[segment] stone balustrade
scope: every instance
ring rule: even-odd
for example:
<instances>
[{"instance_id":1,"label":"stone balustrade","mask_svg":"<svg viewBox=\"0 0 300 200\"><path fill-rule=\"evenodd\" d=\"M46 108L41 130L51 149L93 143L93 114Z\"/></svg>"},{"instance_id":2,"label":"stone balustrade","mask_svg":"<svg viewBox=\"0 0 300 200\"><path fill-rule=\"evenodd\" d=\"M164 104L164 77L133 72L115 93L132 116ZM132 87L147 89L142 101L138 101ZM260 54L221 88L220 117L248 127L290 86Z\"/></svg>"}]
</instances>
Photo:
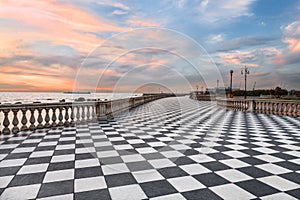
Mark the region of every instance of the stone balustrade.
<instances>
[{"instance_id":1,"label":"stone balustrade","mask_svg":"<svg viewBox=\"0 0 300 200\"><path fill-rule=\"evenodd\" d=\"M190 98L195 100L204 101L214 101L216 100L216 96L214 95L202 94L199 92L200 93L194 92L192 93L190 93Z\"/></svg>"},{"instance_id":2,"label":"stone balustrade","mask_svg":"<svg viewBox=\"0 0 300 200\"><path fill-rule=\"evenodd\" d=\"M20 131L32 130L61 126L72 126L78 123L82 123L92 121L101 120L113 117L113 115L151 101L165 97L174 96L174 94L160 94L156 95L151 95L108 101L93 101L71 102L45 103L15 104L0 104L0 134L18 133Z\"/></svg>"},{"instance_id":3,"label":"stone balustrade","mask_svg":"<svg viewBox=\"0 0 300 200\"><path fill-rule=\"evenodd\" d=\"M217 105L235 110L246 111L261 113L268 114L286 115L293 116L300 116L300 101L284 100L259 99L222 99L218 98L217 101Z\"/></svg>"}]
</instances>

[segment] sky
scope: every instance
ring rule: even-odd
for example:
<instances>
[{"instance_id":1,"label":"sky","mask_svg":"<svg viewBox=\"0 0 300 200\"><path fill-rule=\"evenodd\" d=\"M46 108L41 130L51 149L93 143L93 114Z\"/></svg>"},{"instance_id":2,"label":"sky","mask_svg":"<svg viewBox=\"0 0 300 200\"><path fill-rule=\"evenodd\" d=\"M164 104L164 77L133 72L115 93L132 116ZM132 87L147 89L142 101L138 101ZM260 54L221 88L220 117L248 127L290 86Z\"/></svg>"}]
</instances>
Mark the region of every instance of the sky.
<instances>
[{"instance_id":1,"label":"sky","mask_svg":"<svg viewBox=\"0 0 300 200\"><path fill-rule=\"evenodd\" d=\"M215 87L218 79L220 86L229 86L229 71L233 69L233 87L243 89L244 79L241 73L241 68L247 66L250 72L247 81L248 89L259 88L269 89L278 86L289 89L300 89L300 1L292 0L245 0L241 1L229 0L163 0L157 1L143 0L118 1L102 0L0 0L0 91L99 91L112 91L125 92L140 91L142 87L154 92L160 91L160 86L172 91L185 92L198 88Z\"/></svg>"}]
</instances>

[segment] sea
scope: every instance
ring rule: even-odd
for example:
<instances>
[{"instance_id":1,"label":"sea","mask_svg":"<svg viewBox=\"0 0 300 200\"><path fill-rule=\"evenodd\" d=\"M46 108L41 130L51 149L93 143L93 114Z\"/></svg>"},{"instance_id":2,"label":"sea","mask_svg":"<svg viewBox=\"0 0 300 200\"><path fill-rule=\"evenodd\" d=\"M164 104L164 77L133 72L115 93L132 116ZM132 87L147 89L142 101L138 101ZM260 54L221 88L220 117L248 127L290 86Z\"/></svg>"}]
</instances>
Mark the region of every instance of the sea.
<instances>
[{"instance_id":1,"label":"sea","mask_svg":"<svg viewBox=\"0 0 300 200\"><path fill-rule=\"evenodd\" d=\"M52 92L0 92L0 103L2 104L11 103L15 103L19 102L24 103L30 103L34 102L49 103L59 102L59 101L64 99L67 102L72 102L76 99L80 98L81 97L85 98L86 100L91 99L111 100L127 98L131 97L142 96L142 93L74 93Z\"/></svg>"}]
</instances>

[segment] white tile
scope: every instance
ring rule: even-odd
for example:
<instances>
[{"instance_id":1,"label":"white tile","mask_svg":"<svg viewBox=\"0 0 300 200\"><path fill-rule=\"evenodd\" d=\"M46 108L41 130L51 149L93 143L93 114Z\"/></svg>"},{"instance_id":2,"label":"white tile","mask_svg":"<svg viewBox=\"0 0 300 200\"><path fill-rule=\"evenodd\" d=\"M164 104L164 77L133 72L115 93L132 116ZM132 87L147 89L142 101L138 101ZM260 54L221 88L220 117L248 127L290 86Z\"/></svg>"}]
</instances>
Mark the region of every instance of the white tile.
<instances>
[{"instance_id":1,"label":"white tile","mask_svg":"<svg viewBox=\"0 0 300 200\"><path fill-rule=\"evenodd\" d=\"M182 194L178 193L175 194L165 195L153 198L150 198L150 200L186 200L186 199Z\"/></svg>"},{"instance_id":2,"label":"white tile","mask_svg":"<svg viewBox=\"0 0 300 200\"><path fill-rule=\"evenodd\" d=\"M71 149L75 149L75 144L68 144L64 145L58 145L56 146L56 150L62 150Z\"/></svg>"},{"instance_id":3,"label":"white tile","mask_svg":"<svg viewBox=\"0 0 300 200\"><path fill-rule=\"evenodd\" d=\"M8 154L0 154L0 161L4 159Z\"/></svg>"},{"instance_id":4,"label":"white tile","mask_svg":"<svg viewBox=\"0 0 300 200\"><path fill-rule=\"evenodd\" d=\"M241 152L239 151L227 151L223 153L234 158L238 158L249 157L249 155Z\"/></svg>"},{"instance_id":5,"label":"white tile","mask_svg":"<svg viewBox=\"0 0 300 200\"><path fill-rule=\"evenodd\" d=\"M254 156L254 157L267 162L271 163L275 162L279 162L284 161L284 160L274 156L265 154L263 155Z\"/></svg>"},{"instance_id":6,"label":"white tile","mask_svg":"<svg viewBox=\"0 0 300 200\"><path fill-rule=\"evenodd\" d=\"M139 185L135 184L133 185L129 185L118 187L109 188L109 190L112 200L134 200L147 199L147 197Z\"/></svg>"},{"instance_id":7,"label":"white tile","mask_svg":"<svg viewBox=\"0 0 300 200\"><path fill-rule=\"evenodd\" d=\"M52 156L54 152L53 150L49 151L36 151L31 153L30 158L37 157L45 157Z\"/></svg>"},{"instance_id":8,"label":"white tile","mask_svg":"<svg viewBox=\"0 0 300 200\"><path fill-rule=\"evenodd\" d=\"M16 148L19 144L1 144L0 146L0 150L3 149L12 149Z\"/></svg>"},{"instance_id":9,"label":"white tile","mask_svg":"<svg viewBox=\"0 0 300 200\"><path fill-rule=\"evenodd\" d=\"M114 150L110 150L112 151L103 151L97 152L97 156L100 158L112 157L119 156L118 152Z\"/></svg>"},{"instance_id":10,"label":"white tile","mask_svg":"<svg viewBox=\"0 0 300 200\"><path fill-rule=\"evenodd\" d=\"M154 160L149 160L148 162L155 168L163 168L167 167L176 166L174 163L167 159L156 159Z\"/></svg>"},{"instance_id":11,"label":"white tile","mask_svg":"<svg viewBox=\"0 0 300 200\"><path fill-rule=\"evenodd\" d=\"M76 160L75 163L75 168L83 168L87 167L100 166L99 160L96 158L92 158L92 159Z\"/></svg>"},{"instance_id":12,"label":"white tile","mask_svg":"<svg viewBox=\"0 0 300 200\"><path fill-rule=\"evenodd\" d=\"M105 180L103 176L99 176L97 177L83 178L79 179L75 179L74 187L74 191L77 192L82 192L86 191L102 189L107 187Z\"/></svg>"},{"instance_id":13,"label":"white tile","mask_svg":"<svg viewBox=\"0 0 300 200\"><path fill-rule=\"evenodd\" d=\"M1 176L0 179L0 188L4 188L7 187L10 182L13 178L15 176Z\"/></svg>"},{"instance_id":14,"label":"white tile","mask_svg":"<svg viewBox=\"0 0 300 200\"><path fill-rule=\"evenodd\" d=\"M112 143L109 141L105 141L103 142L95 142L94 145L96 147L101 147L108 146L112 146Z\"/></svg>"},{"instance_id":15,"label":"white tile","mask_svg":"<svg viewBox=\"0 0 300 200\"><path fill-rule=\"evenodd\" d=\"M102 167L102 172L103 170L104 175L117 174L123 173L125 172L129 172L130 170L128 168L126 164L122 163L117 163L119 164L104 165L100 166Z\"/></svg>"},{"instance_id":16,"label":"white tile","mask_svg":"<svg viewBox=\"0 0 300 200\"><path fill-rule=\"evenodd\" d=\"M20 170L19 170L17 174L19 175L20 174L27 174L34 173L43 172L47 171L47 170L49 163L45 163L41 164L27 165L22 166Z\"/></svg>"},{"instance_id":17,"label":"white tile","mask_svg":"<svg viewBox=\"0 0 300 200\"><path fill-rule=\"evenodd\" d=\"M136 148L136 152L137 151L141 154L156 153L157 152L154 148L150 147L145 147L143 148Z\"/></svg>"},{"instance_id":18,"label":"white tile","mask_svg":"<svg viewBox=\"0 0 300 200\"><path fill-rule=\"evenodd\" d=\"M70 180L74 179L74 169L66 169L68 170L63 170L51 171L47 172L44 178L43 183L53 182L66 180Z\"/></svg>"},{"instance_id":19,"label":"white tile","mask_svg":"<svg viewBox=\"0 0 300 200\"><path fill-rule=\"evenodd\" d=\"M56 146L58 142L57 141L54 141L50 142L42 142L38 144L39 148L41 146Z\"/></svg>"},{"instance_id":20,"label":"white tile","mask_svg":"<svg viewBox=\"0 0 300 200\"><path fill-rule=\"evenodd\" d=\"M195 150L199 152L201 154L207 154L214 153L218 153L218 151L212 148L208 147L202 147L200 148L195 148Z\"/></svg>"},{"instance_id":21,"label":"white tile","mask_svg":"<svg viewBox=\"0 0 300 200\"><path fill-rule=\"evenodd\" d=\"M21 158L23 159L16 159L6 160L2 160L0 163L0 167L11 167L20 166L24 164L27 159L25 158Z\"/></svg>"},{"instance_id":22,"label":"white tile","mask_svg":"<svg viewBox=\"0 0 300 200\"><path fill-rule=\"evenodd\" d=\"M201 155L193 155L188 157L195 161L199 163L202 163L215 161L215 159L208 156L204 154L199 154Z\"/></svg>"},{"instance_id":23,"label":"white tile","mask_svg":"<svg viewBox=\"0 0 300 200\"><path fill-rule=\"evenodd\" d=\"M246 147L241 145L235 144L231 145L223 145L226 147L230 148L234 150L244 150L248 148Z\"/></svg>"},{"instance_id":24,"label":"white tile","mask_svg":"<svg viewBox=\"0 0 300 200\"><path fill-rule=\"evenodd\" d=\"M161 147L166 146L168 145L162 142L150 142L146 144L150 145L152 147Z\"/></svg>"},{"instance_id":25,"label":"white tile","mask_svg":"<svg viewBox=\"0 0 300 200\"><path fill-rule=\"evenodd\" d=\"M192 148L188 146L183 144L175 144L173 145L169 145L170 147L176 150L185 150L190 149Z\"/></svg>"},{"instance_id":26,"label":"white tile","mask_svg":"<svg viewBox=\"0 0 300 200\"><path fill-rule=\"evenodd\" d=\"M188 165L184 165L178 166L182 169L189 174L192 175L207 173L211 172L210 170L200 164L192 164Z\"/></svg>"},{"instance_id":27,"label":"white tile","mask_svg":"<svg viewBox=\"0 0 300 200\"><path fill-rule=\"evenodd\" d=\"M33 143L38 143L43 139L27 139L23 141L22 144Z\"/></svg>"},{"instance_id":28,"label":"white tile","mask_svg":"<svg viewBox=\"0 0 300 200\"><path fill-rule=\"evenodd\" d=\"M280 177L276 176L271 176L267 177L259 178L258 180L267 184L281 191L293 190L294 189L299 188L299 185L295 183Z\"/></svg>"},{"instance_id":29,"label":"white tile","mask_svg":"<svg viewBox=\"0 0 300 200\"><path fill-rule=\"evenodd\" d=\"M253 148L253 150L258 151L265 154L270 154L277 153L279 152L272 149L264 147L260 147L258 148Z\"/></svg>"},{"instance_id":30,"label":"white tile","mask_svg":"<svg viewBox=\"0 0 300 200\"><path fill-rule=\"evenodd\" d=\"M14 187L10 187L6 189L5 190L2 194L1 197L1 199L5 199L10 200L8 199L19 200L30 199L34 199L36 198L40 188L41 184L37 184L33 185L30 185Z\"/></svg>"},{"instance_id":31,"label":"white tile","mask_svg":"<svg viewBox=\"0 0 300 200\"><path fill-rule=\"evenodd\" d=\"M152 181L161 180L165 178L156 170L146 170L142 171L132 172L133 175L139 184L140 183Z\"/></svg>"},{"instance_id":32,"label":"white tile","mask_svg":"<svg viewBox=\"0 0 300 200\"><path fill-rule=\"evenodd\" d=\"M219 161L226 165L233 168L240 168L250 166L250 165L244 162L237 159L228 159L224 160L221 160Z\"/></svg>"},{"instance_id":33,"label":"white tile","mask_svg":"<svg viewBox=\"0 0 300 200\"><path fill-rule=\"evenodd\" d=\"M76 148L75 150L75 154L81 154L88 153L92 153L96 152L96 149L93 147L85 147L81 148Z\"/></svg>"},{"instance_id":34,"label":"white tile","mask_svg":"<svg viewBox=\"0 0 300 200\"><path fill-rule=\"evenodd\" d=\"M262 197L260 197L260 199L265 200L297 200L297 199L287 194L282 192L283 193L278 193Z\"/></svg>"},{"instance_id":35,"label":"white tile","mask_svg":"<svg viewBox=\"0 0 300 200\"><path fill-rule=\"evenodd\" d=\"M131 155L127 155L121 156L122 160L126 163L133 162L142 161L146 160L144 157L139 154L135 154Z\"/></svg>"},{"instance_id":36,"label":"white tile","mask_svg":"<svg viewBox=\"0 0 300 200\"><path fill-rule=\"evenodd\" d=\"M120 150L133 149L133 148L134 147L129 144L123 144L121 145L114 145L114 147L116 150Z\"/></svg>"},{"instance_id":37,"label":"white tile","mask_svg":"<svg viewBox=\"0 0 300 200\"><path fill-rule=\"evenodd\" d=\"M201 189L206 187L194 178L190 176L185 176L183 177L179 177L175 178L167 179L179 192L183 192L188 191Z\"/></svg>"},{"instance_id":38,"label":"white tile","mask_svg":"<svg viewBox=\"0 0 300 200\"><path fill-rule=\"evenodd\" d=\"M164 151L162 152L161 153L161 154L168 158L176 158L184 156L185 155L178 151Z\"/></svg>"},{"instance_id":39,"label":"white tile","mask_svg":"<svg viewBox=\"0 0 300 200\"><path fill-rule=\"evenodd\" d=\"M291 170L284 168L275 164L269 163L271 164L264 164L255 166L263 170L264 170L273 174L281 174L285 173L292 172Z\"/></svg>"},{"instance_id":40,"label":"white tile","mask_svg":"<svg viewBox=\"0 0 300 200\"><path fill-rule=\"evenodd\" d=\"M212 187L209 189L211 190L223 199L228 200L248 199L250 199L256 198L256 196L233 184L225 184L227 185L223 185Z\"/></svg>"},{"instance_id":41,"label":"white tile","mask_svg":"<svg viewBox=\"0 0 300 200\"><path fill-rule=\"evenodd\" d=\"M221 176L231 182L238 182L252 179L253 178L237 170L233 169L227 169L229 170L225 170L214 172L217 174Z\"/></svg>"},{"instance_id":42,"label":"white tile","mask_svg":"<svg viewBox=\"0 0 300 200\"><path fill-rule=\"evenodd\" d=\"M140 139L131 139L126 141L130 144L141 144L146 142Z\"/></svg>"},{"instance_id":43,"label":"white tile","mask_svg":"<svg viewBox=\"0 0 300 200\"><path fill-rule=\"evenodd\" d=\"M73 195L74 196L73 194L67 194L65 195L51 196L50 197L40 198L37 200L72 200L74 199Z\"/></svg>"},{"instance_id":44,"label":"white tile","mask_svg":"<svg viewBox=\"0 0 300 200\"><path fill-rule=\"evenodd\" d=\"M68 154L64 155L61 155L53 156L51 160L51 163L62 162L70 161L74 161L75 159L75 154Z\"/></svg>"}]
</instances>

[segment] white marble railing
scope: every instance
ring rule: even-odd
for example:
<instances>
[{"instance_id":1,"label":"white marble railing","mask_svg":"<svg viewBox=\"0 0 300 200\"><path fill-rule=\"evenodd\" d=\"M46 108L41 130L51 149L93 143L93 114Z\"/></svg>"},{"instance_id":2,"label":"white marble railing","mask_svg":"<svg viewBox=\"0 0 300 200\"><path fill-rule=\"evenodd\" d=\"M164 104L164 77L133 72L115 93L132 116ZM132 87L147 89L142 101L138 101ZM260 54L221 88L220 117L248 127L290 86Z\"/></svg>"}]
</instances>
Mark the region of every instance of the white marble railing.
<instances>
[{"instance_id":1,"label":"white marble railing","mask_svg":"<svg viewBox=\"0 0 300 200\"><path fill-rule=\"evenodd\" d=\"M253 111L258 113L273 114L283 115L296 116L300 116L300 102L298 101L285 100L253 99L217 99L217 104L220 106L232 109L244 111Z\"/></svg>"},{"instance_id":2,"label":"white marble railing","mask_svg":"<svg viewBox=\"0 0 300 200\"><path fill-rule=\"evenodd\" d=\"M45 103L16 104L0 104L0 133L7 134L20 132L18 131L34 130L42 128L47 128L59 126L68 126L73 125L76 123L81 123L96 120L100 120L110 118L115 114L154 100L175 95L171 94L160 94L156 95L150 95L110 101L95 101L73 102Z\"/></svg>"}]
</instances>

